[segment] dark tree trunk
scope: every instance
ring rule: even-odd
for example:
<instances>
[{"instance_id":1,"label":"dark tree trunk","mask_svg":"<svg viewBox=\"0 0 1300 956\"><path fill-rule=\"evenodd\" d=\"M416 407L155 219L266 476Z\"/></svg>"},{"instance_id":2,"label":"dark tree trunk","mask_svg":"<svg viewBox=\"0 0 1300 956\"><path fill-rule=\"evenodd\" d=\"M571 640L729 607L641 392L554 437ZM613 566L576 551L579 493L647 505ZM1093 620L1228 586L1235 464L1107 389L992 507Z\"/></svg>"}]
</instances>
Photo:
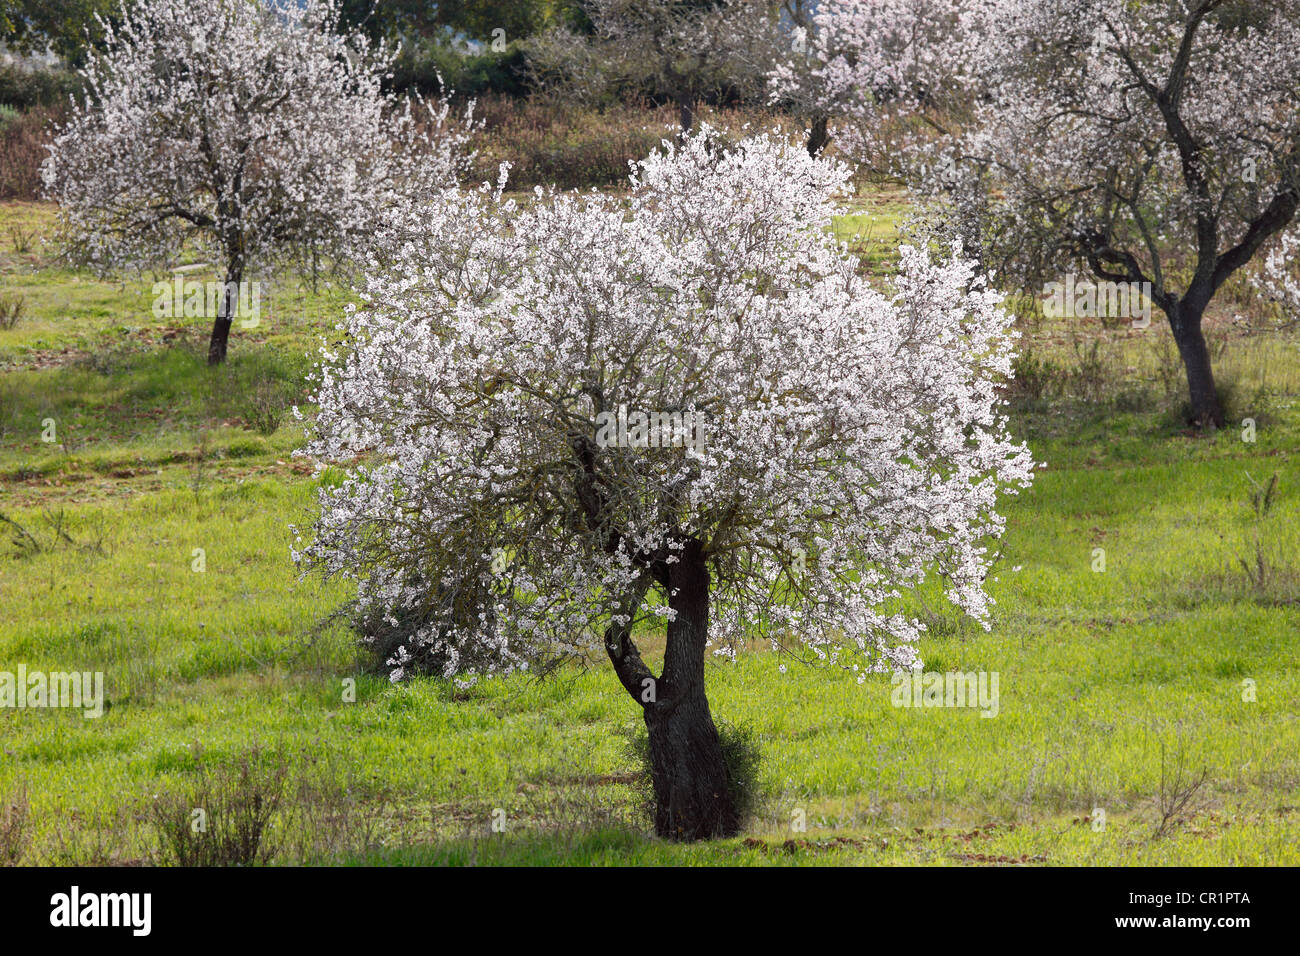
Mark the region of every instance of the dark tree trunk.
<instances>
[{"instance_id":1,"label":"dark tree trunk","mask_svg":"<svg viewBox=\"0 0 1300 956\"><path fill-rule=\"evenodd\" d=\"M236 264L228 268L225 281L219 301L218 314L213 325L208 354L208 364L213 367L226 361L228 339L238 301L238 292L242 277L242 267Z\"/></svg>"},{"instance_id":2,"label":"dark tree trunk","mask_svg":"<svg viewBox=\"0 0 1300 956\"><path fill-rule=\"evenodd\" d=\"M1210 354L1202 330L1203 310L1184 303L1178 306L1170 317L1171 328L1185 369L1189 388L1190 424L1198 428L1223 428L1225 421L1212 371Z\"/></svg>"},{"instance_id":3,"label":"dark tree trunk","mask_svg":"<svg viewBox=\"0 0 1300 956\"><path fill-rule=\"evenodd\" d=\"M688 841L736 835L740 826L730 793L727 767L705 693L704 660L708 628L709 572L699 541L690 541L678 561L668 565L669 605L677 614L668 626L663 676L654 686L654 701L645 703L644 715L649 737L652 777L656 804L655 823L657 834L668 839Z\"/></svg>"},{"instance_id":4,"label":"dark tree trunk","mask_svg":"<svg viewBox=\"0 0 1300 956\"><path fill-rule=\"evenodd\" d=\"M694 98L687 92L681 92L678 96L679 120L680 129L679 138L684 138L693 130L695 115L695 105Z\"/></svg>"},{"instance_id":5,"label":"dark tree trunk","mask_svg":"<svg viewBox=\"0 0 1300 956\"><path fill-rule=\"evenodd\" d=\"M810 128L807 143L807 150L810 156L815 158L823 149L829 140L828 127L828 115L819 112L814 118Z\"/></svg>"}]
</instances>

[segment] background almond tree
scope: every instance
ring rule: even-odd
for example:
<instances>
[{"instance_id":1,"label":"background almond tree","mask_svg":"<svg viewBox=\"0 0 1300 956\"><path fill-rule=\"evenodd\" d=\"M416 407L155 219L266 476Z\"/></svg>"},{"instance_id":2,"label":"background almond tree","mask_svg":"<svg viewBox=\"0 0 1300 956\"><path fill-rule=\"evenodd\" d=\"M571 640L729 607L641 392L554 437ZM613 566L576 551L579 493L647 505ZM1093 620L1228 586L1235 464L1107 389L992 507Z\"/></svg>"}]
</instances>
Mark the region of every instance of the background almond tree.
<instances>
[{"instance_id":1,"label":"background almond tree","mask_svg":"<svg viewBox=\"0 0 1300 956\"><path fill-rule=\"evenodd\" d=\"M816 13L817 81L827 104L849 114L841 145L860 159L906 177L921 193L955 198L962 228L1007 281L1026 283L1032 293L1043 280L1075 266L1109 282L1150 283L1152 301L1165 313L1186 372L1191 423L1222 427L1224 417L1202 328L1205 312L1219 290L1292 222L1300 205L1300 6L1299 0L965 0L957 5L930 0L828 0Z\"/></svg>"},{"instance_id":2,"label":"background almond tree","mask_svg":"<svg viewBox=\"0 0 1300 956\"><path fill-rule=\"evenodd\" d=\"M434 202L439 191L453 184L464 161L465 134L449 130L446 105L437 111L420 101L398 101L380 88L391 53L358 32L338 31L338 11L330 0L266 4L232 0L141 0L123 7L119 24L104 24L106 51L92 53L84 73L88 92L54 142L42 173L48 195L59 202L63 238L69 257L103 272L165 267L185 248L218 261L226 286L210 336L209 364L224 362L238 286L247 276L274 266L331 267L359 257L386 210L411 197Z\"/></svg>"}]
</instances>

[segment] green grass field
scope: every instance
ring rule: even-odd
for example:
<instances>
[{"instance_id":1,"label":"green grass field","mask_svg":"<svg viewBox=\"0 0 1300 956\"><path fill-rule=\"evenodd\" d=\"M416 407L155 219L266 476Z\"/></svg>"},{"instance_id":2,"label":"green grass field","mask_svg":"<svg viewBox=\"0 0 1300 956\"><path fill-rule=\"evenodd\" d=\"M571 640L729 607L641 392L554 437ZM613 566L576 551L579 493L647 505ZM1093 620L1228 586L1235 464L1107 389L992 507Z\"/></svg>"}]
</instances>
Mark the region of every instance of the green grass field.
<instances>
[{"instance_id":1,"label":"green grass field","mask_svg":"<svg viewBox=\"0 0 1300 956\"><path fill-rule=\"evenodd\" d=\"M396 686L368 673L347 631L327 618L349 596L341 587L295 577L290 524L308 525L315 496L311 466L291 456L302 434L288 407L307 404L310 355L336 322L347 293L286 282L265 299L259 327L232 331L230 363L213 371L205 366L206 322L153 316L150 277L111 283L59 267L49 246L51 206L0 204L0 296L23 297L24 313L0 338L0 670L104 671L109 709L97 720L66 710L0 709L0 863L221 862L187 836L194 807L206 809L214 836L258 833L259 862L477 863L1297 865L1300 857L1300 339L1238 335L1221 313L1214 339L1233 426L1215 435L1192 434L1178 422L1179 380L1158 318L1147 331L1027 320L1013 424L1044 464L1031 491L1006 501L1009 529L989 586L998 606L988 634L930 603L926 670L999 672L1000 711L894 708L887 676L859 685L847 675L753 651L709 670L714 717L749 734L761 749L757 809L741 838L683 847L648 837L631 743L640 719L607 666L573 667L544 682L519 677L463 689L432 679ZM860 244L868 270L887 275L906 198L887 191L865 196L838 228ZM1276 491L1256 508L1250 492L1277 475ZM640 636L654 659L656 635Z\"/></svg>"}]
</instances>

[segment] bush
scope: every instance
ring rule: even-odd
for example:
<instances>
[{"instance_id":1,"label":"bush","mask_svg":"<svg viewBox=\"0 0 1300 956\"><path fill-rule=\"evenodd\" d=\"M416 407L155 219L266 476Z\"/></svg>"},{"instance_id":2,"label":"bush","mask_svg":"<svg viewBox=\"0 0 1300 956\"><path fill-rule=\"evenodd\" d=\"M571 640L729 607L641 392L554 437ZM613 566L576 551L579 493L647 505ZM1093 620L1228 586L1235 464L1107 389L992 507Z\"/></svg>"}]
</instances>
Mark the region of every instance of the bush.
<instances>
[{"instance_id":1,"label":"bush","mask_svg":"<svg viewBox=\"0 0 1300 956\"><path fill-rule=\"evenodd\" d=\"M270 447L260 438L243 438L230 441L225 450L226 457L233 459L238 459L255 457L269 453Z\"/></svg>"},{"instance_id":2,"label":"bush","mask_svg":"<svg viewBox=\"0 0 1300 956\"><path fill-rule=\"evenodd\" d=\"M1034 352L1033 348L1027 348L1017 354L1013 360L1013 378L1008 384L1010 395L1015 400L1030 401L1040 401L1050 396L1059 383L1064 371L1060 365L1051 359L1042 357Z\"/></svg>"},{"instance_id":3,"label":"bush","mask_svg":"<svg viewBox=\"0 0 1300 956\"><path fill-rule=\"evenodd\" d=\"M248 424L261 435L269 437L279 429L287 402L284 386L272 379L261 379L254 384L244 404L243 417Z\"/></svg>"},{"instance_id":4,"label":"bush","mask_svg":"<svg viewBox=\"0 0 1300 956\"><path fill-rule=\"evenodd\" d=\"M477 97L488 93L516 97L525 95L529 90L525 56L518 43L510 43L504 51L473 53L457 50L445 44L429 44L405 49L394 65L390 86L399 93L417 93L423 96L440 96L444 89L454 91L458 96Z\"/></svg>"},{"instance_id":5,"label":"bush","mask_svg":"<svg viewBox=\"0 0 1300 956\"><path fill-rule=\"evenodd\" d=\"M46 146L49 141L51 127L62 115L62 110L51 107L38 107L0 122L0 199L34 200L38 198L41 184L40 167L47 154Z\"/></svg>"},{"instance_id":6,"label":"bush","mask_svg":"<svg viewBox=\"0 0 1300 956\"><path fill-rule=\"evenodd\" d=\"M25 298L20 295L11 296L7 295L0 295L0 329L11 331L22 317L25 309Z\"/></svg>"},{"instance_id":7,"label":"bush","mask_svg":"<svg viewBox=\"0 0 1300 956\"><path fill-rule=\"evenodd\" d=\"M163 862L181 866L224 866L266 863L275 857L279 846L269 837L285 798L287 767L283 757L267 760L256 746L240 756L234 764L211 764L198 753L196 774L186 787L160 794L153 799L151 818L157 838L157 854Z\"/></svg>"},{"instance_id":8,"label":"bush","mask_svg":"<svg viewBox=\"0 0 1300 956\"><path fill-rule=\"evenodd\" d=\"M238 418L248 428L263 436L272 436L285 421L290 406L304 402L308 396L307 380L310 370L309 359L277 348L268 348L261 351L240 356L219 372L205 376L203 400L212 417L218 419ZM193 356L194 363L204 363L206 356L206 342L201 342ZM261 450L257 454L267 450L265 443L253 440Z\"/></svg>"},{"instance_id":9,"label":"bush","mask_svg":"<svg viewBox=\"0 0 1300 956\"><path fill-rule=\"evenodd\" d=\"M20 786L11 792L0 797L0 866L15 866L19 864L27 848L31 834L30 810L26 787Z\"/></svg>"},{"instance_id":10,"label":"bush","mask_svg":"<svg viewBox=\"0 0 1300 956\"><path fill-rule=\"evenodd\" d=\"M756 734L751 728L714 718L724 759L727 769L729 795L737 813L737 819L742 823L757 813L760 802L759 774L763 760L763 754ZM641 810L648 821L654 821L655 807L648 733L642 724L628 735L628 751L638 766L631 784Z\"/></svg>"},{"instance_id":11,"label":"bush","mask_svg":"<svg viewBox=\"0 0 1300 956\"><path fill-rule=\"evenodd\" d=\"M60 70L32 70L13 65L0 66L0 103L20 111L42 107L63 106L72 97L81 93L84 87L81 78L73 72Z\"/></svg>"}]
</instances>

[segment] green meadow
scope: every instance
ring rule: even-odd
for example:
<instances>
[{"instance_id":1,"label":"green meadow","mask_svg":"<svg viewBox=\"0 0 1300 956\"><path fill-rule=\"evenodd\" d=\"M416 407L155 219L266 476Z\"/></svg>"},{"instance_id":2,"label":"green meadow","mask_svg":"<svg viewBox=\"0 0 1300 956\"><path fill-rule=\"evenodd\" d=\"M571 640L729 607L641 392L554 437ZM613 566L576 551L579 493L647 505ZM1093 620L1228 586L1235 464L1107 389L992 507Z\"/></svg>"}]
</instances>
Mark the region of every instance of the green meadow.
<instances>
[{"instance_id":1,"label":"green meadow","mask_svg":"<svg viewBox=\"0 0 1300 956\"><path fill-rule=\"evenodd\" d=\"M928 671L997 672L999 710L894 707L888 674L866 680L757 648L709 668L714 718L757 750L753 812L740 838L687 846L656 840L643 813L644 776L634 752L640 716L604 662L462 687L430 678L394 686L372 668L334 612L349 599L346 585L299 578L290 557L294 526L310 525L317 480L309 463L292 456L303 435L291 407L310 417L312 357L350 300L347 290L290 279L264 291L258 325L233 329L227 366L207 368L205 319L155 315L152 276L106 281L59 265L51 205L0 203L0 298L23 303L13 328L0 328L0 671L103 671L107 709L96 719L71 710L0 708L0 863L573 864L1298 865L1300 847L1300 336L1245 334L1233 316L1264 308L1241 290L1214 315L1213 342L1231 423L1215 434L1192 433L1180 421L1181 374L1159 314L1145 331L1122 323L1021 316L1021 372L1008 393L1013 426L1043 465L1031 490L1005 500L1008 530L988 584L997 606L989 632L959 618L928 592L915 601L931 632L920 647ZM865 269L887 280L907 204L899 191L865 191L836 229L861 252ZM653 669L663 639L641 633Z\"/></svg>"}]
</instances>

